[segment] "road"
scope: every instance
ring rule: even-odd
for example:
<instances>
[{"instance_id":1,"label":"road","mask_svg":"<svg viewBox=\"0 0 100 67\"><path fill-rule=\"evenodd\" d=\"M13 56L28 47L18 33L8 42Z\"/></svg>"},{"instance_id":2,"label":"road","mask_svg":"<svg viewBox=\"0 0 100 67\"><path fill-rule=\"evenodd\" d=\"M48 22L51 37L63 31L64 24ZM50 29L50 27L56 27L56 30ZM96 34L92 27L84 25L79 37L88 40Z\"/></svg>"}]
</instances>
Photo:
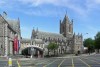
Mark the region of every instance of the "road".
<instances>
[{"instance_id":1,"label":"road","mask_svg":"<svg viewBox=\"0 0 100 67\"><path fill-rule=\"evenodd\" d=\"M42 58L36 59L24 60L20 60L19 62L19 66L18 65L18 64L15 60L13 64L13 65L17 67L95 67L100 67L100 54L95 54L97 55L83 56L77 56L79 57L74 56L66 57L62 57L48 58ZM4 65L8 62L3 61L5 62L1 62L0 60L0 66L3 65Z\"/></svg>"},{"instance_id":2,"label":"road","mask_svg":"<svg viewBox=\"0 0 100 67\"><path fill-rule=\"evenodd\" d=\"M8 61L8 59L4 57L0 57L0 67L8 67L9 66ZM18 65L17 60L12 60L12 67L18 67Z\"/></svg>"},{"instance_id":3,"label":"road","mask_svg":"<svg viewBox=\"0 0 100 67\"><path fill-rule=\"evenodd\" d=\"M45 58L43 59L39 58L41 59L32 60L32 59L29 61L20 61L20 63L21 67L26 67L24 66L29 67L27 66L32 67L100 67L100 54L95 54L97 55L84 56L80 56L78 57L74 56L66 57L52 58Z\"/></svg>"}]
</instances>

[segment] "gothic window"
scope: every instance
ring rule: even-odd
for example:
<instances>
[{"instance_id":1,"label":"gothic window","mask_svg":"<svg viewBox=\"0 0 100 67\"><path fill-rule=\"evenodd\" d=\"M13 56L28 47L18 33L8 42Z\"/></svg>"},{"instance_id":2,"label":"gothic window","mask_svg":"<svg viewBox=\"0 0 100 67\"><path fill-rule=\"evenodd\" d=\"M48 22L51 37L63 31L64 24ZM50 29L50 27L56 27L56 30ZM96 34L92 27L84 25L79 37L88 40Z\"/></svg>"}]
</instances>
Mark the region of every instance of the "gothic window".
<instances>
[{"instance_id":1,"label":"gothic window","mask_svg":"<svg viewBox=\"0 0 100 67\"><path fill-rule=\"evenodd\" d=\"M49 39L50 41L50 36Z\"/></svg>"},{"instance_id":2,"label":"gothic window","mask_svg":"<svg viewBox=\"0 0 100 67\"><path fill-rule=\"evenodd\" d=\"M1 44L1 48L4 48L2 46Z\"/></svg>"}]
</instances>

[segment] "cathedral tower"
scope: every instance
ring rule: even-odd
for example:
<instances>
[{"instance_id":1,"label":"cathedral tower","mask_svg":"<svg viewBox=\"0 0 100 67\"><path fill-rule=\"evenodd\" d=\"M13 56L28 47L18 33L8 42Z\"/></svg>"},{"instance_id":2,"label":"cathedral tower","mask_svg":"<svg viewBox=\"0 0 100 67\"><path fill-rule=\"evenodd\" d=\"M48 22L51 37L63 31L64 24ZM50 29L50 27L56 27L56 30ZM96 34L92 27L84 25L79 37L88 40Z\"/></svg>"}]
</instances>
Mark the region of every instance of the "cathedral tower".
<instances>
[{"instance_id":1,"label":"cathedral tower","mask_svg":"<svg viewBox=\"0 0 100 67\"><path fill-rule=\"evenodd\" d=\"M73 21L74 20L70 21L67 15L66 14L62 22L60 19L60 34L63 34L64 37L70 37L68 36L73 34Z\"/></svg>"}]
</instances>

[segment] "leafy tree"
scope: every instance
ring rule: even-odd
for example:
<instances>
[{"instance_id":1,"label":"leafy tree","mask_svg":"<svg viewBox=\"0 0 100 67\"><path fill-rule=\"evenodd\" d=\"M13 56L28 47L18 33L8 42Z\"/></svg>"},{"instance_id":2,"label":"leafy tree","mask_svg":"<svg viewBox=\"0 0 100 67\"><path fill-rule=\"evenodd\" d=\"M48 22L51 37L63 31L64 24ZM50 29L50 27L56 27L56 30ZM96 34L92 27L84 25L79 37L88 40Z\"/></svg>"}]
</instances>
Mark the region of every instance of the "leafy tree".
<instances>
[{"instance_id":1,"label":"leafy tree","mask_svg":"<svg viewBox=\"0 0 100 67\"><path fill-rule=\"evenodd\" d=\"M99 53L100 45L100 32L98 32L95 37L95 49L99 50L98 51Z\"/></svg>"},{"instance_id":2,"label":"leafy tree","mask_svg":"<svg viewBox=\"0 0 100 67\"><path fill-rule=\"evenodd\" d=\"M89 53L94 51L94 40L92 38L89 38L85 39L83 43L85 47L88 47L88 51Z\"/></svg>"},{"instance_id":3,"label":"leafy tree","mask_svg":"<svg viewBox=\"0 0 100 67\"><path fill-rule=\"evenodd\" d=\"M58 45L56 43L52 42L48 44L50 45L47 46L48 52L48 56L51 49L52 50L54 51L54 55L55 55L55 51L58 47Z\"/></svg>"}]
</instances>

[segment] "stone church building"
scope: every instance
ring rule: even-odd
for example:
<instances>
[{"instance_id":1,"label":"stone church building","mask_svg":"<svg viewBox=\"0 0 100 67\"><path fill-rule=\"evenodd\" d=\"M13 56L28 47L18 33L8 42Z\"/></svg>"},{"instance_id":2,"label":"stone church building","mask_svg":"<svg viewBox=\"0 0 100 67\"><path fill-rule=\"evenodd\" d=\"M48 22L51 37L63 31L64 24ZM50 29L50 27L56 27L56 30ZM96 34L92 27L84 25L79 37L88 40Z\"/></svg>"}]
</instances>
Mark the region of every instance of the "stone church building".
<instances>
[{"instance_id":1,"label":"stone church building","mask_svg":"<svg viewBox=\"0 0 100 67\"><path fill-rule=\"evenodd\" d=\"M79 52L82 53L83 49L83 38L82 34L77 34L77 36L74 32L73 34L73 20L70 20L66 14L63 20L60 20L59 26L60 24L59 33L53 33L41 31L37 29L33 29L32 32L31 37L32 38L28 39L21 38L20 22L20 21L19 17L18 19L10 19L7 17L7 13L5 12L3 12L2 16L0 13L0 54L3 55L11 55L21 53L22 50L25 54L24 49L26 49L27 51L26 47L27 49L28 47L28 51L25 53L30 54L28 53L32 54L31 49L31 47L34 47L35 48L34 52L35 50L34 54L41 54L43 57L43 55L47 55L48 50L47 47L50 42L54 42L58 44L59 46L57 50L56 51L57 54L71 53L75 53Z\"/></svg>"},{"instance_id":2,"label":"stone church building","mask_svg":"<svg viewBox=\"0 0 100 67\"><path fill-rule=\"evenodd\" d=\"M82 53L83 49L83 38L82 34L77 34L77 36L74 32L73 34L73 20L69 20L68 16L66 14L63 20L60 20L60 33L58 34L59 33L54 33L39 31L37 28L36 30L34 29L32 30L31 41L31 45L37 46L43 48L44 54L46 55L48 50L47 50L46 46L51 42L54 42L58 44L59 46L60 47L56 50L58 54L69 53L75 53L79 52Z\"/></svg>"},{"instance_id":3,"label":"stone church building","mask_svg":"<svg viewBox=\"0 0 100 67\"><path fill-rule=\"evenodd\" d=\"M14 46L15 46L14 43L15 36L17 36L17 40L20 41L21 35L20 26L20 22L19 18L17 19L9 19L6 12L3 12L3 14L0 14L0 55L6 56L16 54L17 53L18 55L19 51L17 51L16 53ZM19 48L17 49L19 50Z\"/></svg>"}]
</instances>

